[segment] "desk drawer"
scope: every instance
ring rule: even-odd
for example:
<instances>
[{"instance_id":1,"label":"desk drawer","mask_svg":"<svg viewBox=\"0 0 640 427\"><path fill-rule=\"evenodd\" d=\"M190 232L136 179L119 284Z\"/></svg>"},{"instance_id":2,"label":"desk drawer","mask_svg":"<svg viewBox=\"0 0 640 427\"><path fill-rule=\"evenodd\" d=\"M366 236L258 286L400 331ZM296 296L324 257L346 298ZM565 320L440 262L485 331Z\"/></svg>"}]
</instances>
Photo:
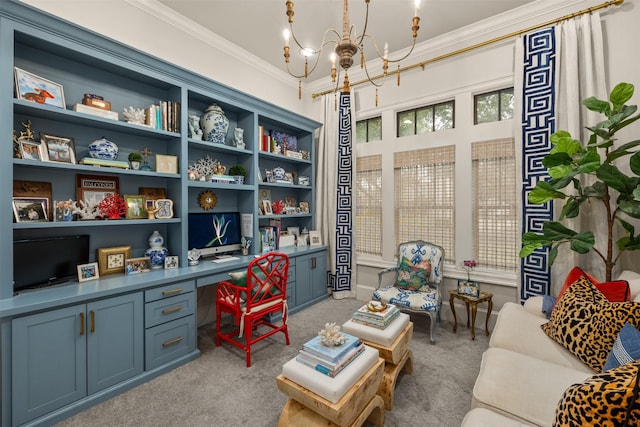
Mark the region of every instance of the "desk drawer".
<instances>
[{"instance_id":1,"label":"desk drawer","mask_svg":"<svg viewBox=\"0 0 640 427\"><path fill-rule=\"evenodd\" d=\"M149 370L167 363L174 359L187 354L195 350L196 329L195 328L195 314L163 324L145 330L145 369Z\"/></svg>"},{"instance_id":2,"label":"desk drawer","mask_svg":"<svg viewBox=\"0 0 640 427\"><path fill-rule=\"evenodd\" d=\"M170 321L195 313L196 299L195 292L187 293L155 301L145 304L145 328L152 327Z\"/></svg>"},{"instance_id":3,"label":"desk drawer","mask_svg":"<svg viewBox=\"0 0 640 427\"><path fill-rule=\"evenodd\" d=\"M192 280L190 281L179 282L156 288L150 289L145 291L145 303L153 301L171 297L189 292L193 292L195 289L195 281Z\"/></svg>"}]
</instances>

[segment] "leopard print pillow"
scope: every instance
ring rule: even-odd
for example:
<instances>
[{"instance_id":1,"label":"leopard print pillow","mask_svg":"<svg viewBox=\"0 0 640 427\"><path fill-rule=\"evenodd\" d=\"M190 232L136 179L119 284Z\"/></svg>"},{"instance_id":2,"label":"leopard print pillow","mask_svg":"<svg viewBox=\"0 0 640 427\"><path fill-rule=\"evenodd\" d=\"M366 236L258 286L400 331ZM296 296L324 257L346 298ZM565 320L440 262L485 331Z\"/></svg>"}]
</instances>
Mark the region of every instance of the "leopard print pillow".
<instances>
[{"instance_id":1,"label":"leopard print pillow","mask_svg":"<svg viewBox=\"0 0 640 427\"><path fill-rule=\"evenodd\" d=\"M546 334L564 347L596 372L601 372L616 339L623 326L628 322L640 329L640 303L631 302L611 303L585 276L581 277L565 291L551 314L550 321L541 327Z\"/></svg>"},{"instance_id":2,"label":"leopard print pillow","mask_svg":"<svg viewBox=\"0 0 640 427\"><path fill-rule=\"evenodd\" d=\"M639 383L640 359L593 376L582 383L573 385L566 390L556 409L554 427L567 426L640 426L640 387Z\"/></svg>"}]
</instances>

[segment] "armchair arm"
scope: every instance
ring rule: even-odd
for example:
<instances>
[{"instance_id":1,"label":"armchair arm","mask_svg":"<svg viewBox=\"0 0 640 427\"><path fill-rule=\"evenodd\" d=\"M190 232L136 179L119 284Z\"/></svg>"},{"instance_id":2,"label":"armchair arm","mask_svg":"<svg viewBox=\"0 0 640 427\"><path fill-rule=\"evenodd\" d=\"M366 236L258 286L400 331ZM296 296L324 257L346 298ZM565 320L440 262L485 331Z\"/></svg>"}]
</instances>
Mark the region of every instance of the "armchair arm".
<instances>
[{"instance_id":1,"label":"armchair arm","mask_svg":"<svg viewBox=\"0 0 640 427\"><path fill-rule=\"evenodd\" d=\"M384 283L384 287L393 283L393 279L392 278L390 282L388 277L394 277L395 279L395 274L393 276L389 273L397 273L398 269L397 265L396 267L390 267L383 270L378 273L378 283L376 289L376 290L383 286L383 281L383 280L387 279Z\"/></svg>"},{"instance_id":2,"label":"armchair arm","mask_svg":"<svg viewBox=\"0 0 640 427\"><path fill-rule=\"evenodd\" d=\"M217 284L216 297L216 301L230 307L237 307L239 312L240 305L244 302L243 294L246 298L246 288L238 286L232 283L226 281L222 281Z\"/></svg>"}]
</instances>

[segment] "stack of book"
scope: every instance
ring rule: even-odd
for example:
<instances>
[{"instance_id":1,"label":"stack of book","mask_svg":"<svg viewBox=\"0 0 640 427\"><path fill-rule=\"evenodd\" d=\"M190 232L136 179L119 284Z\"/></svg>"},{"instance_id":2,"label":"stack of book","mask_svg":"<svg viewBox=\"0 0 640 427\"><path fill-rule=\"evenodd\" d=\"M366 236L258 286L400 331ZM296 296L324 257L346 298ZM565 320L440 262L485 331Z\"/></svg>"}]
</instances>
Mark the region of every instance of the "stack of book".
<instances>
[{"instance_id":1,"label":"stack of book","mask_svg":"<svg viewBox=\"0 0 640 427\"><path fill-rule=\"evenodd\" d=\"M305 343L296 358L298 362L310 367L330 377L334 377L360 355L364 349L364 345L359 338L348 334L342 333L346 338L346 342L339 346L329 347L321 343L321 337L317 336Z\"/></svg>"},{"instance_id":2,"label":"stack of book","mask_svg":"<svg viewBox=\"0 0 640 427\"><path fill-rule=\"evenodd\" d=\"M352 316L352 321L374 327L380 329L384 329L399 315L400 311L396 306L389 304L384 310L376 311L370 309L369 304L378 304L373 307L379 308L381 303L374 303L372 302L359 308Z\"/></svg>"}]
</instances>

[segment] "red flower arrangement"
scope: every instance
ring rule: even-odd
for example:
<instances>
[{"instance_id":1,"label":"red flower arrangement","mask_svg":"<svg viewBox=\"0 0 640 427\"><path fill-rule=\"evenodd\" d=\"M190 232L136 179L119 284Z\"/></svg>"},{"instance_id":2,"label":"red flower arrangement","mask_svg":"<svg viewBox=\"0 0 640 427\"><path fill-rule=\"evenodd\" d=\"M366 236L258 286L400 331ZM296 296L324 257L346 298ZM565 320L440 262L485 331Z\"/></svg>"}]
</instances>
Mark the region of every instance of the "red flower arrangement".
<instances>
[{"instance_id":1,"label":"red flower arrangement","mask_svg":"<svg viewBox=\"0 0 640 427\"><path fill-rule=\"evenodd\" d=\"M101 214L108 219L121 219L122 216L126 214L128 206L125 201L124 198L117 194L113 194L115 195L108 196L99 203L98 208Z\"/></svg>"},{"instance_id":2,"label":"red flower arrangement","mask_svg":"<svg viewBox=\"0 0 640 427\"><path fill-rule=\"evenodd\" d=\"M272 210L274 214L280 214L283 212L284 208L284 204L282 200L277 200L273 202L272 206Z\"/></svg>"}]
</instances>

